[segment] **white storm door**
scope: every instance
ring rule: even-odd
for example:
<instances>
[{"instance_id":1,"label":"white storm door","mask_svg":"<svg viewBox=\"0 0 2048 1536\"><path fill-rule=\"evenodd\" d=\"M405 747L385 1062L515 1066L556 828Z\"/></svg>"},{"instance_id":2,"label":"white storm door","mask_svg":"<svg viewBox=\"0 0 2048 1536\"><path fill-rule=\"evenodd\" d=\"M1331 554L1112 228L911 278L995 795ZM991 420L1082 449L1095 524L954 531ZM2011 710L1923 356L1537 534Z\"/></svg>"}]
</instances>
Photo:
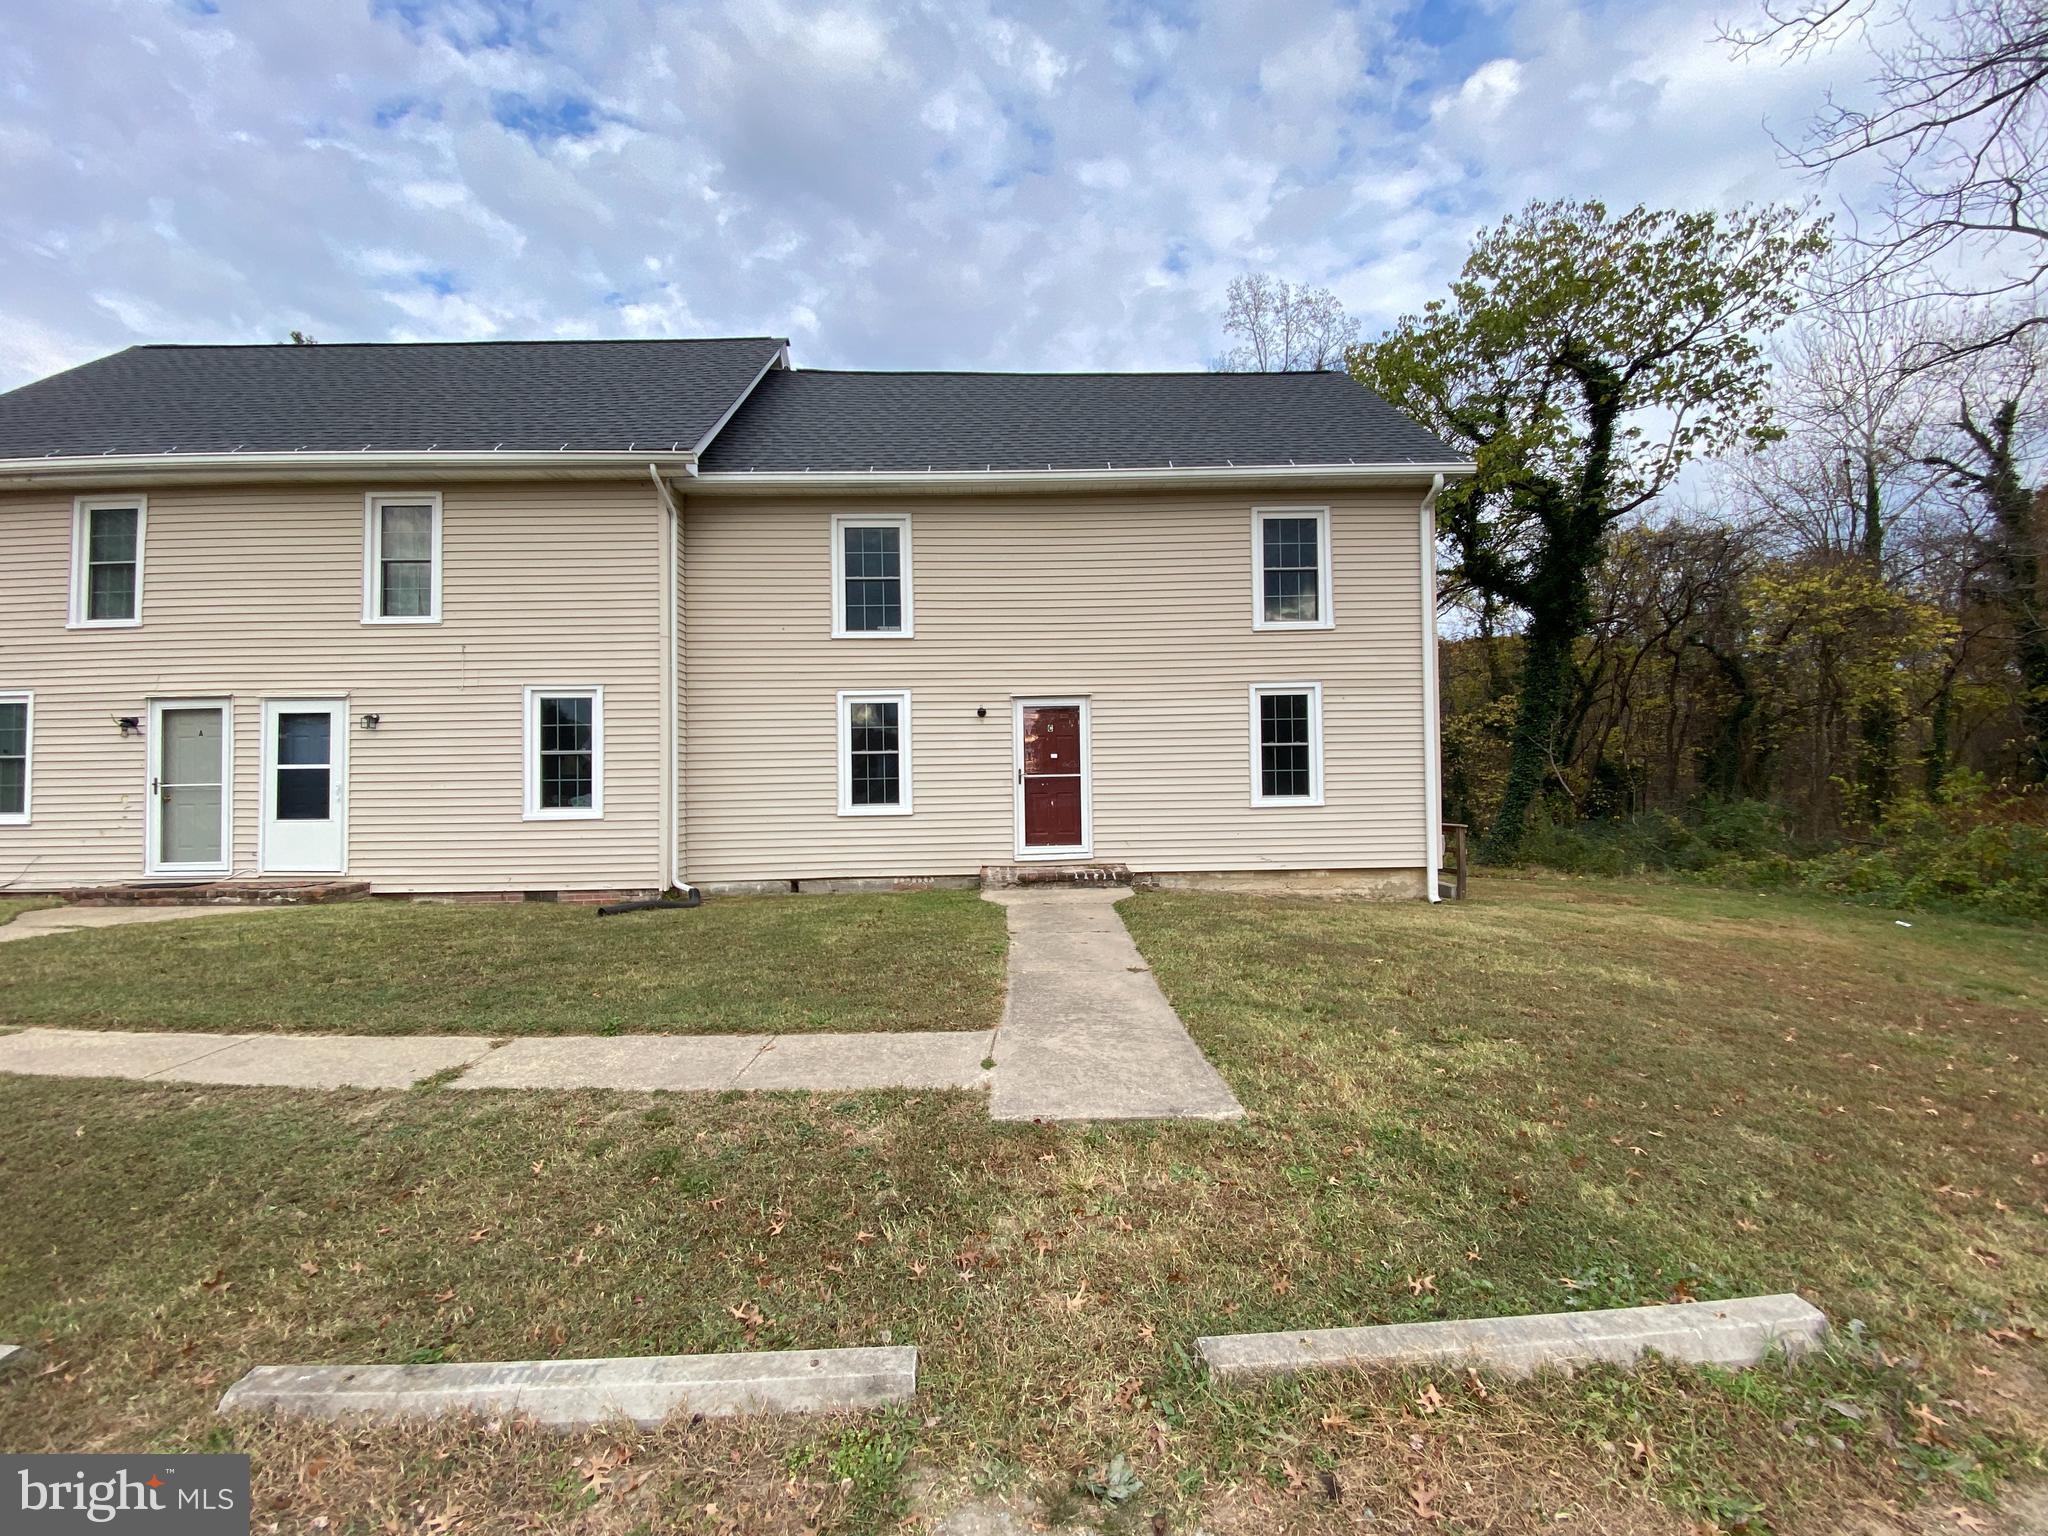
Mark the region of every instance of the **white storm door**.
<instances>
[{"instance_id":1,"label":"white storm door","mask_svg":"<svg viewBox=\"0 0 2048 1536\"><path fill-rule=\"evenodd\" d=\"M346 829L346 704L337 700L266 700L263 709L263 774L260 866L265 872L341 873L345 865Z\"/></svg>"},{"instance_id":2,"label":"white storm door","mask_svg":"<svg viewBox=\"0 0 2048 1536\"><path fill-rule=\"evenodd\" d=\"M146 870L151 874L216 875L229 872L231 797L231 763L228 748L232 714L225 700L156 700L150 706L150 777L146 837Z\"/></svg>"}]
</instances>

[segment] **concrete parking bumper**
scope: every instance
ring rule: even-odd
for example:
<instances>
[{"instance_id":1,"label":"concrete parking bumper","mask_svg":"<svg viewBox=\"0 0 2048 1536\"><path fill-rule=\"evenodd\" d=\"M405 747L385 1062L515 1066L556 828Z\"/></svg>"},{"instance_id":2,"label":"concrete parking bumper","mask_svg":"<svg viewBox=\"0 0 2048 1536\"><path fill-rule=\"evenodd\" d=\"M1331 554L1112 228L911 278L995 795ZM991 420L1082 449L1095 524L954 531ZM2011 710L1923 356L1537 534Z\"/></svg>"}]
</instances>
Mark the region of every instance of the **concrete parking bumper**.
<instances>
[{"instance_id":1,"label":"concrete parking bumper","mask_svg":"<svg viewBox=\"0 0 2048 1536\"><path fill-rule=\"evenodd\" d=\"M1202 1337L1196 1342L1212 1373L1223 1382L1241 1382L1324 1369L1475 1367L1510 1376L1603 1363L1629 1365L1649 1351L1680 1362L1738 1367L1757 1365L1776 1347L1793 1357L1820 1347L1827 1331L1825 1315L1797 1295L1783 1294L1725 1301L1370 1327Z\"/></svg>"},{"instance_id":2,"label":"concrete parking bumper","mask_svg":"<svg viewBox=\"0 0 2048 1536\"><path fill-rule=\"evenodd\" d=\"M526 1416L547 1427L573 1428L625 1418L644 1428L655 1427L671 1414L723 1416L745 1413L806 1413L847 1411L906 1401L915 1395L917 1350L897 1347L468 1364L357 1366L261 1366L250 1371L221 1398L218 1412L269 1411L326 1419L359 1416L398 1420L464 1412Z\"/></svg>"}]
</instances>

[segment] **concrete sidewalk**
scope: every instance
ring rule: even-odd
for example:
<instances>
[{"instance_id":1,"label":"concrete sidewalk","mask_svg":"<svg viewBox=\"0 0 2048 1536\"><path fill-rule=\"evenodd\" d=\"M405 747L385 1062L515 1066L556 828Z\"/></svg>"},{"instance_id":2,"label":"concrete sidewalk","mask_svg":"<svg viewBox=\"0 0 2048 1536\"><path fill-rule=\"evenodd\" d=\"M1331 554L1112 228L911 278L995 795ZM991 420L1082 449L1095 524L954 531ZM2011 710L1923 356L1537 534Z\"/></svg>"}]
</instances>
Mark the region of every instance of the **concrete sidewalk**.
<instances>
[{"instance_id":1,"label":"concrete sidewalk","mask_svg":"<svg viewBox=\"0 0 2048 1536\"><path fill-rule=\"evenodd\" d=\"M462 1072L449 1085L465 1089L605 1089L638 1092L985 1088L992 1031L844 1035L529 1037L503 1043L484 1036L413 1036L225 1035L32 1028L0 1038L0 1073L289 1088L406 1088L453 1068Z\"/></svg>"},{"instance_id":2,"label":"concrete sidewalk","mask_svg":"<svg viewBox=\"0 0 2048 1536\"><path fill-rule=\"evenodd\" d=\"M1009 927L1009 993L999 1034L990 1113L1004 1120L1227 1119L1244 1115L1242 1105L1193 1040L1164 996L1114 908L1128 888L989 889L983 896L1006 907Z\"/></svg>"},{"instance_id":3,"label":"concrete sidewalk","mask_svg":"<svg viewBox=\"0 0 2048 1536\"><path fill-rule=\"evenodd\" d=\"M75 931L231 915L288 910L280 905L218 905L115 907L58 906L34 909L18 914L13 920L0 925L0 944Z\"/></svg>"},{"instance_id":4,"label":"concrete sidewalk","mask_svg":"<svg viewBox=\"0 0 2048 1536\"><path fill-rule=\"evenodd\" d=\"M31 1028L0 1038L0 1072L71 1077L107 1077L146 1081L326 1089L353 1088L404 1089L432 1075L471 1063L491 1051L492 1040L479 1036L401 1036L229 1035Z\"/></svg>"}]
</instances>

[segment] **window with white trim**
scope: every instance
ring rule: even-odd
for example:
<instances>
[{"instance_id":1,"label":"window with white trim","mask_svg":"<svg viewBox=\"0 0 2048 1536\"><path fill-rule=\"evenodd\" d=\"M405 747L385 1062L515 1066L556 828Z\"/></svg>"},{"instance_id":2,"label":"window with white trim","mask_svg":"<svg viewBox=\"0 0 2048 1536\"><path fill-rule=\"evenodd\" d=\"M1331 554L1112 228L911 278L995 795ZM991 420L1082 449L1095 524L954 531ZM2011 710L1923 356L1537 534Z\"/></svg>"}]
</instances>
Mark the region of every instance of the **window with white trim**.
<instances>
[{"instance_id":1,"label":"window with white trim","mask_svg":"<svg viewBox=\"0 0 2048 1536\"><path fill-rule=\"evenodd\" d=\"M599 819L603 812L603 701L601 688L534 688L526 689L525 768L525 819Z\"/></svg>"},{"instance_id":2,"label":"window with white trim","mask_svg":"<svg viewBox=\"0 0 2048 1536\"><path fill-rule=\"evenodd\" d=\"M910 637L913 633L910 518L906 515L834 516L832 520L833 637Z\"/></svg>"},{"instance_id":3,"label":"window with white trim","mask_svg":"<svg viewBox=\"0 0 2048 1536\"><path fill-rule=\"evenodd\" d=\"M364 621L380 623L437 623L441 615L441 497L436 493L371 495L367 498L365 537Z\"/></svg>"},{"instance_id":4,"label":"window with white trim","mask_svg":"<svg viewBox=\"0 0 2048 1536\"><path fill-rule=\"evenodd\" d=\"M141 622L144 526L146 517L146 498L79 498L74 504L73 571L70 622L75 627L133 627Z\"/></svg>"},{"instance_id":5,"label":"window with white trim","mask_svg":"<svg viewBox=\"0 0 2048 1536\"><path fill-rule=\"evenodd\" d=\"M1254 581L1254 629L1305 629L1334 627L1328 508L1278 508L1254 510L1252 530Z\"/></svg>"},{"instance_id":6,"label":"window with white trim","mask_svg":"<svg viewBox=\"0 0 2048 1536\"><path fill-rule=\"evenodd\" d=\"M0 825L23 824L29 822L33 713L33 694L26 692L0 692Z\"/></svg>"},{"instance_id":7,"label":"window with white trim","mask_svg":"<svg viewBox=\"0 0 2048 1536\"><path fill-rule=\"evenodd\" d=\"M1320 806L1323 802L1323 739L1321 685L1316 683L1252 684L1250 695L1251 788L1253 805Z\"/></svg>"},{"instance_id":8,"label":"window with white trim","mask_svg":"<svg viewBox=\"0 0 2048 1536\"><path fill-rule=\"evenodd\" d=\"M912 808L911 777L911 696L907 690L869 692L840 692L838 698L839 815L909 814Z\"/></svg>"}]
</instances>

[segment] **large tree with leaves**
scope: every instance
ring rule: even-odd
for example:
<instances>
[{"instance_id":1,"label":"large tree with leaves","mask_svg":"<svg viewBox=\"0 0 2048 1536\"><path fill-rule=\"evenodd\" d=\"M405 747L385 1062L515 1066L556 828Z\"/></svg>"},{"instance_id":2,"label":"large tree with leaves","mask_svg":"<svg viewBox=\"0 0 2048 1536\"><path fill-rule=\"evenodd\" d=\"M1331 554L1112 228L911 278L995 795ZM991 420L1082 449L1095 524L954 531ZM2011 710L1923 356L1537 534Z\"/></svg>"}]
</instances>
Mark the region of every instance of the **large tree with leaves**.
<instances>
[{"instance_id":1,"label":"large tree with leaves","mask_svg":"<svg viewBox=\"0 0 2048 1536\"><path fill-rule=\"evenodd\" d=\"M1588 626L1591 583L1614 523L1652 500L1697 455L1759 445L1771 437L1762 341L1797 305L1797 280L1826 245L1825 234L1790 208L1745 209L1728 215L1635 209L1614 216L1599 202L1536 203L1480 235L1450 293L1349 355L1354 375L1476 459L1477 475L1445 491L1438 510L1455 555L1454 579L1526 614L1509 776L1486 844L1491 857L1510 858L1519 850L1529 807L1545 783L1572 672L1574 645Z\"/></svg>"}]
</instances>

